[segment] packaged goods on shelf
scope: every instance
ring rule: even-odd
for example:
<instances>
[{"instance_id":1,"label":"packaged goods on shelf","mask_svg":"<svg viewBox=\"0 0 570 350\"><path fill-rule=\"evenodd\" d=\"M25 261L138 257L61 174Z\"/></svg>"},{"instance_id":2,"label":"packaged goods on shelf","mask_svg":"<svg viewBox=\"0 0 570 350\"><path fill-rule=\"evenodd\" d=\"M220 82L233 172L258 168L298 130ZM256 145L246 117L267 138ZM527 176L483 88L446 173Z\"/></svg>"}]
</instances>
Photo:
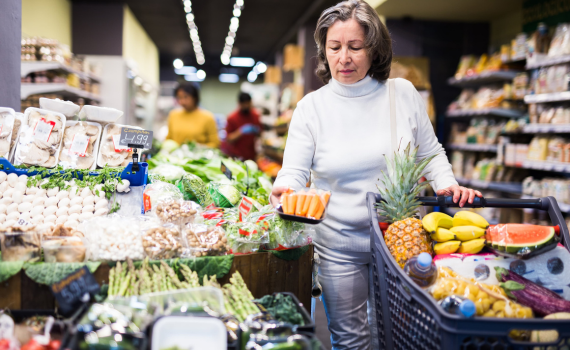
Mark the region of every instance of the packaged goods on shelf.
<instances>
[{"instance_id":1,"label":"packaged goods on shelf","mask_svg":"<svg viewBox=\"0 0 570 350\"><path fill-rule=\"evenodd\" d=\"M527 158L529 151L529 144L523 144L507 143L505 146L505 151L504 164L508 166L522 166L524 162Z\"/></svg>"},{"instance_id":2,"label":"packaged goods on shelf","mask_svg":"<svg viewBox=\"0 0 570 350\"><path fill-rule=\"evenodd\" d=\"M548 56L559 56L566 55L570 54L570 23L562 23L557 26L549 48L548 52Z\"/></svg>"},{"instance_id":3,"label":"packaged goods on shelf","mask_svg":"<svg viewBox=\"0 0 570 350\"><path fill-rule=\"evenodd\" d=\"M481 144L492 145L496 144L502 130L504 128L505 122L497 122L494 120L475 118L470 121L469 125L465 131L462 130L465 128L464 124L453 123L451 128L450 139L450 144Z\"/></svg>"},{"instance_id":4,"label":"packaged goods on shelf","mask_svg":"<svg viewBox=\"0 0 570 350\"><path fill-rule=\"evenodd\" d=\"M464 89L459 96L458 99L451 104L448 109L449 111L458 110L473 110L495 108L499 108L502 102L505 98L505 92L504 88L481 87L477 92L471 89Z\"/></svg>"},{"instance_id":5,"label":"packaged goods on shelf","mask_svg":"<svg viewBox=\"0 0 570 350\"><path fill-rule=\"evenodd\" d=\"M523 194L530 196L539 198L542 197L552 196L556 198L559 203L570 203L570 180L555 178L544 178L540 180L529 176L523 180Z\"/></svg>"},{"instance_id":6,"label":"packaged goods on shelf","mask_svg":"<svg viewBox=\"0 0 570 350\"><path fill-rule=\"evenodd\" d=\"M570 141L564 138L560 137L536 136L531 140L528 150L527 160L540 161L561 162L566 163L570 162Z\"/></svg>"},{"instance_id":7,"label":"packaged goods on shelf","mask_svg":"<svg viewBox=\"0 0 570 350\"><path fill-rule=\"evenodd\" d=\"M541 94L568 91L568 83L567 76L570 66L566 64L548 66L532 72L529 88L529 92L533 92L536 94Z\"/></svg>"},{"instance_id":8,"label":"packaged goods on shelf","mask_svg":"<svg viewBox=\"0 0 570 350\"><path fill-rule=\"evenodd\" d=\"M530 104L529 107L529 118L531 123L550 124L570 124L570 108L561 106L553 107L548 105L540 104Z\"/></svg>"}]
</instances>

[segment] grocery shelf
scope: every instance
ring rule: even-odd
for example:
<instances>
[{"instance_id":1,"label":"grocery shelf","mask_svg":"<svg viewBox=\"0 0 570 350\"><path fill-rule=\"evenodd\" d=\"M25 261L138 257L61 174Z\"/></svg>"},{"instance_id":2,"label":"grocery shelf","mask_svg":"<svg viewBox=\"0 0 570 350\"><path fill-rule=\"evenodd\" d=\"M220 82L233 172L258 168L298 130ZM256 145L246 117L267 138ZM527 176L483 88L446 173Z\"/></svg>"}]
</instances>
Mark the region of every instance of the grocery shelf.
<instances>
[{"instance_id":1,"label":"grocery shelf","mask_svg":"<svg viewBox=\"0 0 570 350\"><path fill-rule=\"evenodd\" d=\"M521 63L525 61L526 61L526 56L522 56L520 57L516 57L506 60L502 60L502 63L505 64L517 63Z\"/></svg>"},{"instance_id":2,"label":"grocery shelf","mask_svg":"<svg viewBox=\"0 0 570 350\"><path fill-rule=\"evenodd\" d=\"M464 117L470 117L493 116L511 118L519 118L523 116L525 112L517 110L501 108L490 108L486 109L466 110L461 110L449 111L446 113L447 117L453 118Z\"/></svg>"},{"instance_id":3,"label":"grocery shelf","mask_svg":"<svg viewBox=\"0 0 570 350\"><path fill-rule=\"evenodd\" d=\"M518 182L496 182L477 180L472 180L456 178L458 183L463 186L471 186L480 189L484 189L506 193L518 195L522 194L522 183Z\"/></svg>"},{"instance_id":4,"label":"grocery shelf","mask_svg":"<svg viewBox=\"0 0 570 350\"><path fill-rule=\"evenodd\" d=\"M546 57L542 59L536 60L531 59L527 61L526 69L528 70L538 68L549 66L566 63L570 62L570 55L563 55L565 56L553 57Z\"/></svg>"},{"instance_id":5,"label":"grocery shelf","mask_svg":"<svg viewBox=\"0 0 570 350\"><path fill-rule=\"evenodd\" d=\"M490 145L484 144L450 144L446 147L453 150L475 151L486 152L497 152L498 146L495 144Z\"/></svg>"},{"instance_id":6,"label":"grocery shelf","mask_svg":"<svg viewBox=\"0 0 570 350\"><path fill-rule=\"evenodd\" d=\"M66 97L76 97L85 98L94 101L100 101L100 98L98 96L86 91L76 88L75 88L63 83L21 83L21 99L25 99L31 95L38 94L54 93L58 93Z\"/></svg>"},{"instance_id":7,"label":"grocery shelf","mask_svg":"<svg viewBox=\"0 0 570 350\"><path fill-rule=\"evenodd\" d=\"M525 103L529 104L532 103L544 103L549 102L570 101L570 91L565 91L563 92L548 93L542 94L526 95L524 98Z\"/></svg>"},{"instance_id":8,"label":"grocery shelf","mask_svg":"<svg viewBox=\"0 0 570 350\"><path fill-rule=\"evenodd\" d=\"M521 165L516 167L535 170L551 171L558 172L570 173L570 163L557 162L549 161L543 161L525 160Z\"/></svg>"},{"instance_id":9,"label":"grocery shelf","mask_svg":"<svg viewBox=\"0 0 570 350\"><path fill-rule=\"evenodd\" d=\"M522 133L533 133L531 134L538 133L570 133L570 124L536 124L528 124L523 126Z\"/></svg>"},{"instance_id":10,"label":"grocery shelf","mask_svg":"<svg viewBox=\"0 0 570 350\"><path fill-rule=\"evenodd\" d=\"M21 62L21 77L25 77L29 74L35 72L50 70L56 70L63 71L69 73L77 74L81 79L90 79L99 82L100 80L99 78L91 74L79 71L74 69L59 62L28 61L23 61L25 62Z\"/></svg>"},{"instance_id":11,"label":"grocery shelf","mask_svg":"<svg viewBox=\"0 0 570 350\"><path fill-rule=\"evenodd\" d=\"M493 71L489 72L484 72L478 75L466 77L459 79L453 77L448 79L448 84L461 87L465 86L482 85L492 83L497 83L511 80L515 78L519 71Z\"/></svg>"}]
</instances>

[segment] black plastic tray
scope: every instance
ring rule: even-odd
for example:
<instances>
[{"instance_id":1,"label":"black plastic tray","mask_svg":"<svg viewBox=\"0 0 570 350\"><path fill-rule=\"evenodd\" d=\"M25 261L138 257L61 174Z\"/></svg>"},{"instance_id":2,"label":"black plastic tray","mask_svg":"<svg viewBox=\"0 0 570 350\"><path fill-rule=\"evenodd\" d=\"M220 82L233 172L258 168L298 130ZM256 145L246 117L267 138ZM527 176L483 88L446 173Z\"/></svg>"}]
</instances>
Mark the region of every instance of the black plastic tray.
<instances>
[{"instance_id":1,"label":"black plastic tray","mask_svg":"<svg viewBox=\"0 0 570 350\"><path fill-rule=\"evenodd\" d=\"M283 213L283 210L281 205L279 205L276 209L279 216L284 220L292 221L313 225L319 224L326 219L326 208L323 214L323 216L318 220L300 216L288 214Z\"/></svg>"},{"instance_id":2,"label":"black plastic tray","mask_svg":"<svg viewBox=\"0 0 570 350\"><path fill-rule=\"evenodd\" d=\"M381 195L369 192L366 196L371 225L371 246L373 269L373 283L379 341L381 348L389 349L537 349L548 344L548 349L562 349L566 344L570 344L570 320L477 318L468 319L446 313L429 294L414 283L402 270L392 257L385 243L379 224L377 211L375 205L382 200ZM553 225L559 225L561 242L569 250L570 237L567 226L556 201L552 196L532 199L512 199L476 198L473 204L468 204L464 207L531 208L548 212ZM548 330L553 328L559 332L559 340L552 343L534 343L518 341L508 337L511 330ZM420 202L429 206L457 207L450 197L419 197Z\"/></svg>"}]
</instances>

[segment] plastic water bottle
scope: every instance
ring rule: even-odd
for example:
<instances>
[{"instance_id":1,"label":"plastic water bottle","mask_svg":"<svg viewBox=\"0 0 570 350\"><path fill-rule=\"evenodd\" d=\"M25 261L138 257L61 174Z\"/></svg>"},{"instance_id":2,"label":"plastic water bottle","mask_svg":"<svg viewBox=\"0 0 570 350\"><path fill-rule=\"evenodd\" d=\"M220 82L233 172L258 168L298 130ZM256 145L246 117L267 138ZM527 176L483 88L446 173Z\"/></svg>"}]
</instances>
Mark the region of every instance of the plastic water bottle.
<instances>
[{"instance_id":1,"label":"plastic water bottle","mask_svg":"<svg viewBox=\"0 0 570 350\"><path fill-rule=\"evenodd\" d=\"M461 316L467 318L472 318L476 313L476 307L474 303L470 300L456 295L451 295L440 301L439 303L447 312Z\"/></svg>"},{"instance_id":2,"label":"plastic water bottle","mask_svg":"<svg viewBox=\"0 0 570 350\"><path fill-rule=\"evenodd\" d=\"M434 263L433 263L431 255L428 253L421 253L421 254L408 260L404 267L404 272L417 284L421 287L425 288L435 283L437 276L437 269Z\"/></svg>"}]
</instances>

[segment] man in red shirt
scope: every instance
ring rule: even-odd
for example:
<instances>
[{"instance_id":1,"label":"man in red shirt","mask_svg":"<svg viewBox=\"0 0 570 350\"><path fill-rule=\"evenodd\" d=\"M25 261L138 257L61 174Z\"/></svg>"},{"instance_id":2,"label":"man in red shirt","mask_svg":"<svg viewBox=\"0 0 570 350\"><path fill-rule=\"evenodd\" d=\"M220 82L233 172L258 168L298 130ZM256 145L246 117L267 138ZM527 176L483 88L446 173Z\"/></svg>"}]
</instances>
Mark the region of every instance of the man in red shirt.
<instances>
[{"instance_id":1,"label":"man in red shirt","mask_svg":"<svg viewBox=\"0 0 570 350\"><path fill-rule=\"evenodd\" d=\"M238 109L228 116L226 128L227 137L226 138L229 155L245 160L255 160L256 156L255 145L256 137L259 135L261 127L259 114L252 106L252 100L250 94L241 92L238 97L239 105Z\"/></svg>"}]
</instances>

